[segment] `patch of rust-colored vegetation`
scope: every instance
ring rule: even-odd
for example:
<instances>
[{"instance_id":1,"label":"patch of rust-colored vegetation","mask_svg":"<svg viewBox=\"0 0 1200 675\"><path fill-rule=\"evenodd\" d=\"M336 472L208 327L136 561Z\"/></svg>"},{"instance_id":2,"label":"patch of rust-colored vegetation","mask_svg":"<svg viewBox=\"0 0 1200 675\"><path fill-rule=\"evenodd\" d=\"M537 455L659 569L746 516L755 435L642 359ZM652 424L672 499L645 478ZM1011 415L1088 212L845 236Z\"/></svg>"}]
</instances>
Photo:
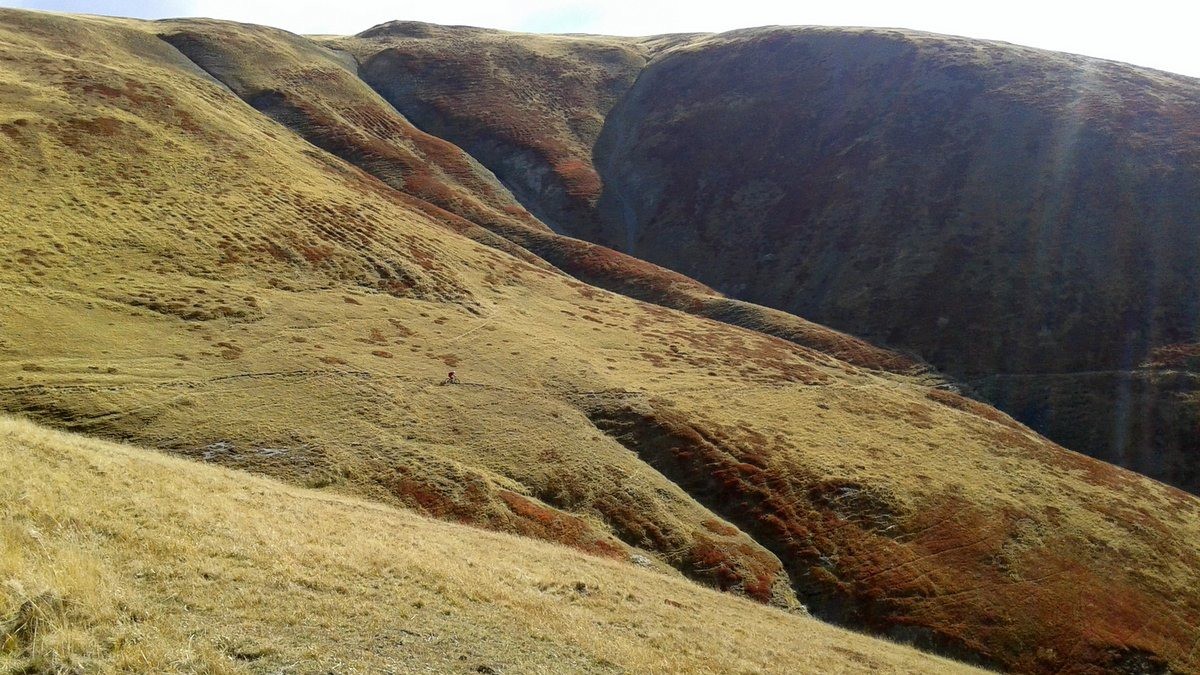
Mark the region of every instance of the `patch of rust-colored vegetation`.
<instances>
[{"instance_id":1,"label":"patch of rust-colored vegetation","mask_svg":"<svg viewBox=\"0 0 1200 675\"><path fill-rule=\"evenodd\" d=\"M841 623L860 626L970 660L1026 671L1052 671L1086 662L1117 669L1133 653L1162 668L1166 661L1153 655L1182 643L1200 618L1200 605L1194 597L1182 603L1146 591L1144 571L1128 567L1118 559L1095 560L1092 553L1098 544L1056 529L1052 535L1044 515L1015 508L984 509L950 493L933 494L914 506L862 483L818 476L780 463L790 451L758 432L680 415L664 401L616 400L586 408L592 421L713 510L751 535L783 560L798 594L814 614ZM1171 527L1161 515L1105 498L1089 505L1099 516L1137 528L1149 528L1152 539L1170 537ZM1121 492L1132 474L1077 455L1056 453L1053 461L1092 484ZM1027 649L1034 634L1037 650ZM1177 555L1172 546L1160 555Z\"/></svg>"},{"instance_id":2,"label":"patch of rust-colored vegetation","mask_svg":"<svg viewBox=\"0 0 1200 675\"><path fill-rule=\"evenodd\" d=\"M509 491L502 490L498 494L512 512L522 519L514 528L506 528L524 535L556 542L599 556L621 560L628 559L627 548L621 545L589 524L579 516L567 513L539 504L528 498Z\"/></svg>"},{"instance_id":3,"label":"patch of rust-colored vegetation","mask_svg":"<svg viewBox=\"0 0 1200 675\"><path fill-rule=\"evenodd\" d=\"M1146 363L1147 367L1165 369L1200 370L1200 342L1195 343L1183 343L1160 346L1153 349Z\"/></svg>"},{"instance_id":4,"label":"patch of rust-colored vegetation","mask_svg":"<svg viewBox=\"0 0 1200 675\"><path fill-rule=\"evenodd\" d=\"M851 663L873 668L917 672L965 672L963 665L708 590L667 575L536 541L431 520L409 511L303 489L255 476L45 429L20 421L0 417L0 461L14 470L0 473L0 491L22 493L0 516L4 582L0 587L0 671L9 672L275 671L302 662L325 671L351 661L366 670L381 671L403 665L432 670L567 670L573 672L649 671L667 663L704 672L775 671L784 652L788 668L827 672ZM205 589L202 603L178 589L192 586ZM629 639L653 629L655 640Z\"/></svg>"}]
</instances>

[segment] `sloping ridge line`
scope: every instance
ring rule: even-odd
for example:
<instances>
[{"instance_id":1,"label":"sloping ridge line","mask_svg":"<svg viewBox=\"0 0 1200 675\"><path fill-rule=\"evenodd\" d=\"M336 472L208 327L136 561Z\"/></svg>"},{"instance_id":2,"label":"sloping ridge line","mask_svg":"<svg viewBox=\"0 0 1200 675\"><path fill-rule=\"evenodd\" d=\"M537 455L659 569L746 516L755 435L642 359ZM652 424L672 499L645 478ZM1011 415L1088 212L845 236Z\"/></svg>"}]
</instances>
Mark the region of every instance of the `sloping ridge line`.
<instances>
[{"instance_id":1,"label":"sloping ridge line","mask_svg":"<svg viewBox=\"0 0 1200 675\"><path fill-rule=\"evenodd\" d=\"M618 421L623 415L616 410L593 409L581 405L581 410L598 430L637 454L651 469L695 499L717 517L737 525L751 540L782 559L793 587L809 602L815 615L831 623L863 629L863 624L850 616L860 614L863 608L847 610L857 600L808 585L798 572L798 561L788 561L786 547L768 537L763 541L763 533L744 517L716 502L712 490L705 490L705 482L696 473L672 470L670 461L664 461L664 450L651 439L664 433L652 420L635 420L645 428L635 429ZM622 290L562 269L562 259L545 261L564 274L616 293L808 347L801 341L749 325L752 321L740 315L756 305L726 298L713 291L708 306L694 304L690 307ZM939 635L927 635L914 645L928 651L976 665L994 665L984 656L966 645ZM543 251L529 247L531 238L539 235L543 238L575 242L588 249L601 249L622 257L633 257L601 246L555 233L547 234L532 232L526 237L518 237L509 232L483 228L500 236L543 260ZM157 37L211 78L228 89L258 114L270 118L243 98L216 73L185 52L164 35L155 33ZM294 129L282 125L318 152L354 166L359 166L349 159L317 146ZM440 211L444 209L415 196L400 192L365 168L361 168L387 190L421 202ZM931 375L933 370L919 361L908 373ZM381 96L398 116L404 117L385 96ZM845 334L844 339L858 343L856 338ZM372 91L379 92L359 77ZM689 280L676 272L668 272ZM499 247L500 252L512 253Z\"/></svg>"}]
</instances>

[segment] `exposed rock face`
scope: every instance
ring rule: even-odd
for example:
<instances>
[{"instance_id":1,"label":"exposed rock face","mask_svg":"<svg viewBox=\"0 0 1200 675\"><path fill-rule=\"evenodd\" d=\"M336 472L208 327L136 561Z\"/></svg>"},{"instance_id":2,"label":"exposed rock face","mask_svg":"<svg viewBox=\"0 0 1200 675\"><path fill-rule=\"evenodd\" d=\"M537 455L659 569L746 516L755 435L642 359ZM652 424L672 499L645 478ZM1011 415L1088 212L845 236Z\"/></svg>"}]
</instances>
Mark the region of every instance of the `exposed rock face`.
<instances>
[{"instance_id":1,"label":"exposed rock face","mask_svg":"<svg viewBox=\"0 0 1200 675\"><path fill-rule=\"evenodd\" d=\"M545 144L554 144L579 162L592 161L603 187L593 213L582 199L568 215L555 189L513 189L531 211L556 214L555 228L685 273L735 298L779 308L894 348L908 349L1061 443L1196 491L1200 430L1194 425L1195 363L1165 369L1142 367L1154 348L1197 341L1200 306L1200 85L1193 79L1110 62L1002 44L895 30L777 28L627 41L647 63L614 104L607 101L630 77L620 77L599 96L566 95L552 87L534 105L504 87L522 71L473 41L483 76L462 81L418 68L426 59L410 39L365 63L365 76L401 109L413 112L454 101L454 123L428 121L470 151L474 139L501 133L520 149L471 151L511 186L501 167ZM507 132L513 119L538 119L547 99L576 114L605 114L604 127L590 150L587 135L567 135L548 123L538 125L536 143ZM478 90L503 99L504 120L460 104ZM1122 408L1128 382L1137 381L1139 408ZM448 59L451 48L427 40L422 47ZM367 53L379 46L351 40ZM532 46L543 37L513 38Z\"/></svg>"}]
</instances>

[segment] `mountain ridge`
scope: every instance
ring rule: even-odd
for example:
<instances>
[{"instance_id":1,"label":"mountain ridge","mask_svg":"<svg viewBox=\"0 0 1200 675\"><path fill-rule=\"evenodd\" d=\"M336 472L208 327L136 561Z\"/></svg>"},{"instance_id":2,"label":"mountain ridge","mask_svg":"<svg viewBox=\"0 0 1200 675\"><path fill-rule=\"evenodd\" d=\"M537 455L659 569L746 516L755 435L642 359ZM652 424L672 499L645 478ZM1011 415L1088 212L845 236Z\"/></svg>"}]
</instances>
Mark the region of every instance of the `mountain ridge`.
<instances>
[{"instance_id":1,"label":"mountain ridge","mask_svg":"<svg viewBox=\"0 0 1200 675\"><path fill-rule=\"evenodd\" d=\"M541 196L533 183L516 191L531 209L572 227L569 234L621 250L697 278L731 297L791 312L925 360L955 381L982 383L971 391L1066 445L1195 491L1198 485L1195 369L1183 378L1159 372L1149 355L1156 349L1186 349L1200 342L1200 311L1191 300L1200 290L1197 214L1190 198L1197 182L1196 79L1111 61L903 29L761 28L680 38L651 55L614 108L556 95L562 108L604 118L603 133L565 143L572 161L594 167L604 192L567 202L556 188ZM556 113L524 105L508 62L480 50L489 66L452 66L457 56L487 42L417 39L373 34L368 38L328 39L366 64L363 78L387 96L389 72L405 69L412 82L389 98L397 109L471 151L509 184L521 185L525 174L505 175L503 163L560 135L547 121L537 142L522 144L514 118L550 119ZM425 61L456 73L487 72L467 90L444 86L437 73L419 71ZM1075 383L1028 378L1013 386L1011 374L1081 372ZM472 147L472 139L495 136L517 145L508 153ZM470 101L486 95L504 115L474 116ZM1087 371L1126 370L1122 380L1098 384ZM1112 416L1133 395L1139 414ZM511 41L535 44L542 38L512 34ZM658 38L628 38L630 50ZM520 66L535 69L536 49Z\"/></svg>"},{"instance_id":2,"label":"mountain ridge","mask_svg":"<svg viewBox=\"0 0 1200 675\"><path fill-rule=\"evenodd\" d=\"M351 112L380 109L368 90L349 96L335 64L278 86L258 67L310 63L311 49L277 33L203 22L142 23L3 12L3 191L10 208L0 220L6 243L0 285L13 302L0 304L0 406L54 426L116 439L474 525L549 539L605 557L646 560L655 569L780 606L806 602L826 618L1002 667L1037 672L1196 667L1189 637L1200 618L1196 571L1200 502L1178 490L1062 449L986 405L934 387L923 377L887 371L683 310L645 302L581 282L503 236L488 207L464 212L481 223L403 191L410 174L436 179L426 194L451 207L459 179L430 157L406 170L406 147L388 147L377 172L400 165L395 186L309 141L340 128L351 140L367 122L343 123ZM245 31L260 60L231 65L233 75L278 91L255 108L159 36L179 31ZM597 252L595 245L548 239L573 251ZM289 117L311 103L322 116ZM461 384L441 384L449 368L458 371ZM536 226L505 230L533 240ZM596 276L610 285L626 271ZM598 250L603 264L625 259Z\"/></svg>"}]
</instances>

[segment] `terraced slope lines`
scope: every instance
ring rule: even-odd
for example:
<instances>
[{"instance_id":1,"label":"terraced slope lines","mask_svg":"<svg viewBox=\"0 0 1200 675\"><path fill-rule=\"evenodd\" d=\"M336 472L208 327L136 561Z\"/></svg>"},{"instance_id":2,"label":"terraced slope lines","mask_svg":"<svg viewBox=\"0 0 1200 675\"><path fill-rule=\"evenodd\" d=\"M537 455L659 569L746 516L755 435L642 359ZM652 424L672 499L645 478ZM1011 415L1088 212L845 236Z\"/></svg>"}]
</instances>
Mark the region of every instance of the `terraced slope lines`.
<instances>
[{"instance_id":1,"label":"terraced slope lines","mask_svg":"<svg viewBox=\"0 0 1200 675\"><path fill-rule=\"evenodd\" d=\"M1200 599L1200 500L1174 488L1063 449L994 409L937 387L919 363L777 310L729 302L697 281L554 232L515 199L522 194L444 138L429 136L355 77L361 65L331 45L267 29L201 21L141 22L0 10L0 241L0 409L58 429L124 442L291 483L289 489L247 479L296 514L286 527L326 517L325 504L367 499L397 524L394 508L574 548L600 569L650 575L675 589L688 580L772 606L729 618L730 662L696 656L696 669L804 666L785 636L773 655L744 636L767 615L803 632L803 612L980 664L1027 672L1196 671ZM28 527L80 540L111 571L155 552L124 548L124 523L93 539L93 513L67 485L27 509L11 538L28 550ZM112 449L65 456L49 447L15 452L35 476L82 459L95 493L112 484L151 501L128 516L172 538L209 522L185 500L160 523L150 518L174 483L140 493L99 457L133 453ZM607 669L655 667L654 634L643 629L650 652L618 655L597 642L594 636L530 646L529 659ZM402 588L384 565L357 558L331 568L348 580L295 581L305 616L326 616L324 589ZM59 653L104 660L121 632L95 638L67 631ZM337 543L283 554L338 560L359 515L332 517ZM198 625L169 600L154 615L169 646ZM186 544L205 557L262 530L257 526ZM246 572L257 608L279 602L281 581ZM533 607L592 602L570 588L548 585ZM303 625L318 643L350 627L332 607L327 624ZM250 654L215 627L198 649ZM242 505L231 474L196 470L234 495L212 507ZM555 548L544 563L558 570L584 559ZM676 38L633 42L655 59ZM725 620L696 601L687 620ZM39 492L21 485L3 488L10 502ZM218 611L187 596L186 606L210 618ZM387 540L376 524L362 526L368 542ZM159 579L113 582L154 590ZM846 670L873 668L845 652ZM202 584L189 560L178 577ZM501 635L541 635L532 623ZM492 642L467 657L492 659ZM472 599L444 610L468 612ZM462 383L441 384L451 369Z\"/></svg>"}]
</instances>

